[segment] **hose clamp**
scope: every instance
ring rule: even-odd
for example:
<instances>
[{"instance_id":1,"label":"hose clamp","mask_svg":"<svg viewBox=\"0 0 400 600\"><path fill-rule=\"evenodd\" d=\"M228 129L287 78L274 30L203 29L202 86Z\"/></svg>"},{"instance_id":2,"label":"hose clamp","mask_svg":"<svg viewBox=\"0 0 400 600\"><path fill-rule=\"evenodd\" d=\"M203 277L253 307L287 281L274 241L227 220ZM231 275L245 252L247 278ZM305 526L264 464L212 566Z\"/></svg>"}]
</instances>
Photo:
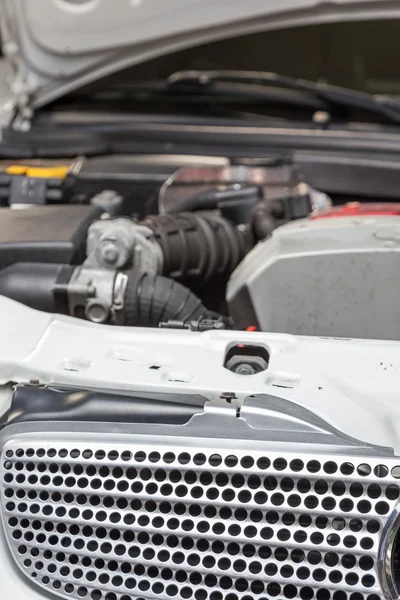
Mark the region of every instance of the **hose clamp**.
<instances>
[{"instance_id":1,"label":"hose clamp","mask_svg":"<svg viewBox=\"0 0 400 600\"><path fill-rule=\"evenodd\" d=\"M115 325L124 325L125 319L124 311L125 305L125 296L128 283L128 276L124 273L118 273L115 279L114 286L113 300L113 304L111 309L111 313L112 321Z\"/></svg>"}]
</instances>

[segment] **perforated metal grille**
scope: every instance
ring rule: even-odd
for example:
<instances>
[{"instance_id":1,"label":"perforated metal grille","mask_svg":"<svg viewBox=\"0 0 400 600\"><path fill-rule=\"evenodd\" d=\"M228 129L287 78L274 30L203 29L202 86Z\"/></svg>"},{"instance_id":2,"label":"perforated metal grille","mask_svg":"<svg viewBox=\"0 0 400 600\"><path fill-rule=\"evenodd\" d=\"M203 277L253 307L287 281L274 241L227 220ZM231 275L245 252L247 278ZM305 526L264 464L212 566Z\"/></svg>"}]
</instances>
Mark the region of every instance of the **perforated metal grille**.
<instances>
[{"instance_id":1,"label":"perforated metal grille","mask_svg":"<svg viewBox=\"0 0 400 600\"><path fill-rule=\"evenodd\" d=\"M135 598L215 600L248 600L274 597L307 600L377 600L382 594L377 575L376 560L381 530L399 497L396 475L400 469L395 463L364 459L266 454L164 447L104 447L85 445L25 445L10 443L3 449L1 465L1 497L4 526L13 556L23 571L39 585L65 597L98 600L131 600Z\"/></svg>"}]
</instances>

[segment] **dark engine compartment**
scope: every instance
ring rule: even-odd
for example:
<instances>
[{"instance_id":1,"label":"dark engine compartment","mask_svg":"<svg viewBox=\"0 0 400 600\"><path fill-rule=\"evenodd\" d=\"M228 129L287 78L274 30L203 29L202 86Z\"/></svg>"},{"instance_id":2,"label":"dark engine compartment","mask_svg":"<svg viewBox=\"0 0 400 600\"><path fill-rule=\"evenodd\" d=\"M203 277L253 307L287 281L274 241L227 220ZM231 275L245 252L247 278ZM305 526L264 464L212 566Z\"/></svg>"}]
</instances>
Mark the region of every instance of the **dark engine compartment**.
<instances>
[{"instance_id":1,"label":"dark engine compartment","mask_svg":"<svg viewBox=\"0 0 400 600\"><path fill-rule=\"evenodd\" d=\"M381 331L367 326L376 307L372 301L357 327L352 332L352 317L344 319L350 285L334 268L343 258L355 261L356 274L368 268L365 256L380 256L383 247L371 246L370 239L383 239L388 278L397 260L397 250L387 243L390 231L397 228L399 207L396 203L345 203L345 198L331 198L309 186L296 162L282 156L259 159L124 156L66 161L33 161L22 164L0 163L0 294L39 310L64 314L98 323L115 325L190 329L198 331L226 328L277 331L317 335L343 335L347 333L360 337L391 337L387 322ZM373 271L359 286L361 296L374 288ZM327 300L322 298L322 290L330 287L334 290ZM278 307L288 299L283 319ZM359 225L356 233L347 227L355 222ZM309 268L298 260L307 256ZM377 263L374 268L382 272L382 265Z\"/></svg>"},{"instance_id":2,"label":"dark engine compartment","mask_svg":"<svg viewBox=\"0 0 400 600\"><path fill-rule=\"evenodd\" d=\"M169 325L170 320L183 325L196 320L218 321L218 325L230 326L225 299L225 289L231 273L257 241L268 236L275 227L294 218L307 216L312 209L310 194L295 165L283 158L230 162L222 159L206 159L206 164L185 167L171 159L158 164L122 157L109 163L104 159L77 160L67 165L39 162L26 165L4 165L0 178L3 200L0 223L0 293L40 310L65 313L99 322L149 326ZM124 291L123 310L113 309L116 291L122 285Z\"/></svg>"}]
</instances>

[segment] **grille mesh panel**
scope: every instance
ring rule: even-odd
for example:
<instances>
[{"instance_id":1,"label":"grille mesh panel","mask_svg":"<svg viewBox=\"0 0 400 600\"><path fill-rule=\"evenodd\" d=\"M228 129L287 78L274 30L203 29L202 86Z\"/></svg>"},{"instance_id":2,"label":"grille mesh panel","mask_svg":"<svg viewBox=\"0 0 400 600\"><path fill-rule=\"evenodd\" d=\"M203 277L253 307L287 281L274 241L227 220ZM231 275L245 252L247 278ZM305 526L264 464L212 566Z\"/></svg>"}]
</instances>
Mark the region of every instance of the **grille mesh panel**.
<instances>
[{"instance_id":1,"label":"grille mesh panel","mask_svg":"<svg viewBox=\"0 0 400 600\"><path fill-rule=\"evenodd\" d=\"M376 460L251 453L191 450L187 448L105 447L64 444L41 447L12 442L3 449L1 465L1 496L4 525L12 552L21 569L39 585L65 597L99 600L131 600L135 598L215 600L247 600L276 597L327 600L377 600L382 594L376 571L376 559L381 531L400 495L391 462L381 464Z\"/></svg>"}]
</instances>

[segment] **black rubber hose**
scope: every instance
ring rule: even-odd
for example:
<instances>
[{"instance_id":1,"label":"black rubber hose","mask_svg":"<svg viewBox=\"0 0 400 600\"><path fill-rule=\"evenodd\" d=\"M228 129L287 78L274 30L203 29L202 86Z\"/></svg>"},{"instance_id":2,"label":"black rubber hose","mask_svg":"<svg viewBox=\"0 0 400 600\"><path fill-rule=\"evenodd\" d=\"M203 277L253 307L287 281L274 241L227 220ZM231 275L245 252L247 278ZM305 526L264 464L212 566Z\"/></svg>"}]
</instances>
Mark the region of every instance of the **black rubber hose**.
<instances>
[{"instance_id":1,"label":"black rubber hose","mask_svg":"<svg viewBox=\"0 0 400 600\"><path fill-rule=\"evenodd\" d=\"M309 193L307 192L302 194L292 195L288 195L282 198L278 198L268 201L261 202L254 208L252 218L252 224L254 233L257 240L263 240L270 236L275 229L291 221L308 217L312 211L312 204Z\"/></svg>"},{"instance_id":2,"label":"black rubber hose","mask_svg":"<svg viewBox=\"0 0 400 600\"><path fill-rule=\"evenodd\" d=\"M0 295L7 297L35 309L52 313L58 312L64 314L69 314L67 291L67 286L75 267L67 265L40 263L16 263L0 271Z\"/></svg>"},{"instance_id":3,"label":"black rubber hose","mask_svg":"<svg viewBox=\"0 0 400 600\"><path fill-rule=\"evenodd\" d=\"M187 322L204 318L210 318L210 314L199 299L187 288L173 280L160 276L153 276L145 275L137 276L130 274L125 296L125 324L129 326L158 327L160 323L172 320Z\"/></svg>"},{"instance_id":4,"label":"black rubber hose","mask_svg":"<svg viewBox=\"0 0 400 600\"><path fill-rule=\"evenodd\" d=\"M153 230L156 238L163 251L164 261L163 275L179 280L196 279L205 282L212 278L229 276L244 257L246 253L244 240L236 226L226 219L217 215L204 215L189 213L182 213L175 215L164 215L150 216L142 223Z\"/></svg>"}]
</instances>

